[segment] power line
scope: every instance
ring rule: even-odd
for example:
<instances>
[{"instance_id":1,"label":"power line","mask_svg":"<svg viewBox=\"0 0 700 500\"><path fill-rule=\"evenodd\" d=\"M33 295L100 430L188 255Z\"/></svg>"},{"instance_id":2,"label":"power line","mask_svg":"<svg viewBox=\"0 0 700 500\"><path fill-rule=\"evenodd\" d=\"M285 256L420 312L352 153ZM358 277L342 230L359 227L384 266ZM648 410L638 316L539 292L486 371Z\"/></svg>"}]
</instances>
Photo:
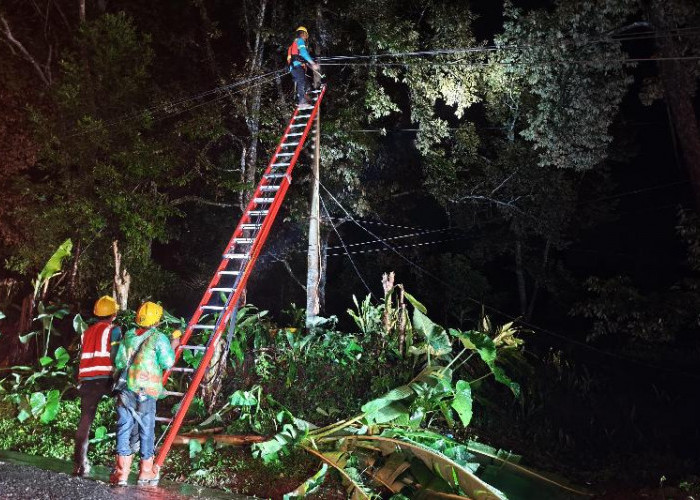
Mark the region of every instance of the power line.
<instances>
[{"instance_id":1,"label":"power line","mask_svg":"<svg viewBox=\"0 0 700 500\"><path fill-rule=\"evenodd\" d=\"M432 278L448 288L460 292L469 301L513 321L515 321L531 329L541 332L569 343L600 354L649 368L683 374L690 377L700 379L700 376L671 369L661 366L656 366L611 352L606 351L576 340L523 320L512 316L467 295L460 289L442 279L421 266L412 261L386 242L382 242L386 247L395 253L403 260L420 271L422 273ZM378 236L357 222L349 212L325 186L321 182L320 185L350 220L376 239L381 240Z\"/></svg>"},{"instance_id":2,"label":"power line","mask_svg":"<svg viewBox=\"0 0 700 500\"><path fill-rule=\"evenodd\" d=\"M642 188L609 196L598 198L597 199L584 201L577 204L578 206L585 205L602 201L607 201L616 199L631 195L662 189L688 183L688 180L682 180L659 185Z\"/></svg>"},{"instance_id":3,"label":"power line","mask_svg":"<svg viewBox=\"0 0 700 500\"><path fill-rule=\"evenodd\" d=\"M356 273L367 290L372 297L376 299L371 289L367 284L356 265L350 254L345 246L345 244L338 230L336 225L331 221L332 227L339 239L344 248L347 255ZM323 198L319 192L319 199L327 217L331 219L331 217Z\"/></svg>"},{"instance_id":4,"label":"power line","mask_svg":"<svg viewBox=\"0 0 700 500\"><path fill-rule=\"evenodd\" d=\"M432 230L427 230L403 235L395 236L384 238L384 241L390 241L409 238L419 237L424 235L455 230L455 228L450 227L444 228ZM347 247L352 247L368 245L378 243L380 242L377 240L376 240L362 242L349 244L341 246L330 246L326 249L335 249Z\"/></svg>"},{"instance_id":5,"label":"power line","mask_svg":"<svg viewBox=\"0 0 700 500\"><path fill-rule=\"evenodd\" d=\"M414 63L400 62L380 63L382 62L337 62L323 63L323 66L362 66L385 67L441 67L458 66L464 68L477 68L486 67L495 64L506 66L541 66L561 64L579 65L591 64L612 63L629 64L641 62L658 61L693 61L700 60L700 56L679 56L677 57L659 57L637 58L609 59L582 59L578 60L560 59L544 61L499 61L475 62L460 60L445 62L435 62L431 61Z\"/></svg>"},{"instance_id":6,"label":"power line","mask_svg":"<svg viewBox=\"0 0 700 500\"><path fill-rule=\"evenodd\" d=\"M563 44L576 44L581 47L587 44L654 39L678 36L697 36L700 32L700 26L679 28L662 31L650 31L633 33L628 35L612 36L606 36L590 39L557 41L550 43L534 44L486 45L475 47L453 48L445 48L426 50L399 52L390 52L371 54L360 54L340 55L319 57L318 60L325 65L329 62L349 61L367 59L419 57L496 52L548 47Z\"/></svg>"},{"instance_id":7,"label":"power line","mask_svg":"<svg viewBox=\"0 0 700 500\"><path fill-rule=\"evenodd\" d=\"M92 128L66 135L62 138L66 139L87 134L103 128L109 128L116 125L142 117L144 113L166 111L167 108L173 108L181 104L195 100L198 100L213 94L226 91L234 88L243 87L242 89L235 92L231 92L208 101L194 106L188 107L160 119L171 117L201 106L241 92L251 87L266 83L279 77L280 73L287 70L276 70L265 74L239 81L225 85L194 95L174 101L164 103L154 106L120 117L108 122L97 124Z\"/></svg>"},{"instance_id":8,"label":"power line","mask_svg":"<svg viewBox=\"0 0 700 500\"><path fill-rule=\"evenodd\" d=\"M388 227L404 229L418 231L427 231L432 230L429 228L419 227L394 224L376 221L370 221L362 219L355 219L365 224L376 225ZM346 219L334 217L333 220L344 220Z\"/></svg>"},{"instance_id":9,"label":"power line","mask_svg":"<svg viewBox=\"0 0 700 500\"><path fill-rule=\"evenodd\" d=\"M469 238L465 236L443 239L404 245L394 246L390 249L402 249L413 248L443 243L448 242L461 241ZM356 250L351 252L339 253L329 253L328 256L339 256L347 254L350 255L362 254L379 252L389 250L386 248L370 248L372 249ZM383 241L389 240L388 238Z\"/></svg>"}]
</instances>

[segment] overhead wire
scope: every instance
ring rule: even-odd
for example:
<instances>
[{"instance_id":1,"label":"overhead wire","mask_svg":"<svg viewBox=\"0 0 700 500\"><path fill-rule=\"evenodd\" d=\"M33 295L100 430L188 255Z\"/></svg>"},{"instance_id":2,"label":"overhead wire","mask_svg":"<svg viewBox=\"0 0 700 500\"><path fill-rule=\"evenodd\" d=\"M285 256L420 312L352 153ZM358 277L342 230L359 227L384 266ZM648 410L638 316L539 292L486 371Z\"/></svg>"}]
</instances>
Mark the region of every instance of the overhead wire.
<instances>
[{"instance_id":1,"label":"overhead wire","mask_svg":"<svg viewBox=\"0 0 700 500\"><path fill-rule=\"evenodd\" d=\"M319 192L319 199L324 210L327 216L331 222L332 227L336 234L339 240L343 246L353 268L368 292L376 301L376 297L364 279L357 266L351 256L346 247L343 239L338 230L336 225L332 221L330 213L327 208L327 207L323 198Z\"/></svg>"},{"instance_id":2,"label":"overhead wire","mask_svg":"<svg viewBox=\"0 0 700 500\"><path fill-rule=\"evenodd\" d=\"M413 233L395 236L384 238L384 241L391 241L401 239L412 238L434 233L450 231L453 231L457 228L450 227L446 227L448 228L443 228L431 230L427 230ZM352 247L369 245L379 243L379 240L371 240L373 241L368 241L349 244L342 246L330 246L326 249L333 249L344 248L346 245L348 248Z\"/></svg>"},{"instance_id":3,"label":"overhead wire","mask_svg":"<svg viewBox=\"0 0 700 500\"><path fill-rule=\"evenodd\" d=\"M423 274L432 278L441 284L452 290L458 291L464 295L466 299L473 303L520 324L524 326L543 333L571 344L606 356L649 368L675 373L682 373L687 376L694 378L700 379L700 375L689 373L654 365L615 353L603 350L580 341L568 337L519 318L515 317L496 308L488 305L468 295L464 294L464 291L445 281L441 278L413 261L401 253L394 247L385 242L382 242L386 247L397 255L408 264L417 269ZM368 229L364 227L355 220L350 213L328 189L323 183L318 183L338 206L347 218L374 238L381 240L381 238Z\"/></svg>"},{"instance_id":4,"label":"overhead wire","mask_svg":"<svg viewBox=\"0 0 700 500\"><path fill-rule=\"evenodd\" d=\"M281 73L287 70L276 70L267 73L211 89L207 91L178 100L159 104L118 118L108 122L95 124L92 128L63 136L65 138L70 138L87 134L103 128L110 128L116 125L143 117L145 113L154 112L163 112L168 108L173 108L187 102L201 99L220 92L225 92L234 88L243 87L235 92L229 92L223 95L200 104L188 107L176 112L152 121L158 121L161 119L172 117L210 103L215 102L229 96L237 94L252 87L271 81L279 77Z\"/></svg>"},{"instance_id":5,"label":"overhead wire","mask_svg":"<svg viewBox=\"0 0 700 500\"><path fill-rule=\"evenodd\" d=\"M394 246L390 249L401 249L414 248L431 245L468 239L465 235L460 237L450 238L423 242L419 242L411 244ZM344 252L331 253L327 254L329 257L334 256L341 256L346 254L351 255L373 253L390 250L386 248L369 248L371 249L356 250L349 252L348 251ZM391 238L385 238L385 242ZM349 247L352 245L346 245Z\"/></svg>"},{"instance_id":6,"label":"overhead wire","mask_svg":"<svg viewBox=\"0 0 700 500\"><path fill-rule=\"evenodd\" d=\"M327 65L326 63L367 59L375 60L381 58L422 57L430 56L464 54L481 53L488 53L500 51L523 50L533 48L550 46L554 45L559 46L563 44L575 44L582 46L587 44L604 43L623 41L631 41L679 36L693 36L700 35L700 26L692 26L694 27L678 28L661 31L651 31L632 33L628 35L616 35L602 36L590 39L575 39L559 40L549 43L500 45L494 44L474 47L452 48L444 48L425 50L398 52L388 52L372 54L354 54L325 56L318 58L322 64Z\"/></svg>"}]
</instances>

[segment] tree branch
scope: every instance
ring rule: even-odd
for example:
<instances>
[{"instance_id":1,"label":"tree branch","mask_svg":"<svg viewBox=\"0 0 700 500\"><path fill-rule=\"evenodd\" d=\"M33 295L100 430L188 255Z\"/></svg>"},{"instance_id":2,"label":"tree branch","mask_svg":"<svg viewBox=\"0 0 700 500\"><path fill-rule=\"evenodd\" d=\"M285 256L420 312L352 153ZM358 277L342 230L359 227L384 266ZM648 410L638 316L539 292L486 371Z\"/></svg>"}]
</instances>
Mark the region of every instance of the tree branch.
<instances>
[{"instance_id":1,"label":"tree branch","mask_svg":"<svg viewBox=\"0 0 700 500\"><path fill-rule=\"evenodd\" d=\"M202 205L206 205L225 208L229 208L235 206L229 203L217 202L205 199L198 196L192 195L188 195L182 197L171 200L171 205L176 206L185 203L192 202L197 203Z\"/></svg>"},{"instance_id":2,"label":"tree branch","mask_svg":"<svg viewBox=\"0 0 700 500\"><path fill-rule=\"evenodd\" d=\"M22 43L15 38L7 21L4 16L0 13L0 22L2 25L1 29L3 34L9 43L19 50L26 60L30 62L40 76L41 79L48 88L51 84L51 77L47 67L45 71L34 57L29 53ZM49 54L48 64L50 64L51 58L51 50Z\"/></svg>"},{"instance_id":3,"label":"tree branch","mask_svg":"<svg viewBox=\"0 0 700 500\"><path fill-rule=\"evenodd\" d=\"M284 257L280 257L273 253L268 254L271 259L275 262L281 263L287 271L290 276L296 284L297 284L306 292L307 288L296 276L293 271L290 264Z\"/></svg>"}]
</instances>

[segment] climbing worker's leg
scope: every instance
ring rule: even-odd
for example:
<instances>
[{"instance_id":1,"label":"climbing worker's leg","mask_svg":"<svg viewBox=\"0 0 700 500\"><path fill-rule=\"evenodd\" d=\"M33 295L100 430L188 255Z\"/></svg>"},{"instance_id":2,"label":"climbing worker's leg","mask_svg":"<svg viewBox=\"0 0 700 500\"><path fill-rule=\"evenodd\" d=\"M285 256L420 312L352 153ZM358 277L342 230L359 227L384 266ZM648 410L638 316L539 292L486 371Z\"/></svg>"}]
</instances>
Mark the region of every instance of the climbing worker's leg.
<instances>
[{"instance_id":1,"label":"climbing worker's leg","mask_svg":"<svg viewBox=\"0 0 700 500\"><path fill-rule=\"evenodd\" d=\"M138 481L138 485L147 485L154 486L158 484L159 478L159 472L157 466L154 466L155 424L156 400L157 399L145 396L141 396L138 406L138 412L141 422L139 426L139 434L141 446L140 452L141 456L140 469Z\"/></svg>"},{"instance_id":2,"label":"climbing worker's leg","mask_svg":"<svg viewBox=\"0 0 700 500\"><path fill-rule=\"evenodd\" d=\"M133 457L130 445L130 439L132 428L135 425L134 412L136 408L136 396L132 391L127 390L120 392L117 398L117 423L116 436L117 444L116 449L117 453L115 466L110 477L111 484L125 485L127 484L130 468Z\"/></svg>"},{"instance_id":3,"label":"climbing worker's leg","mask_svg":"<svg viewBox=\"0 0 700 500\"><path fill-rule=\"evenodd\" d=\"M102 396L109 394L111 389L111 380L106 378L81 381L79 392L81 400L81 417L76 431L74 455L74 466L73 475L84 476L89 475L90 467L87 455L90 430L91 425L95 417L97 407Z\"/></svg>"},{"instance_id":4,"label":"climbing worker's leg","mask_svg":"<svg viewBox=\"0 0 700 500\"><path fill-rule=\"evenodd\" d=\"M301 66L295 66L292 70L292 74L295 84L296 84L297 102L298 105L305 104L307 103L306 98L306 77L304 68Z\"/></svg>"}]
</instances>

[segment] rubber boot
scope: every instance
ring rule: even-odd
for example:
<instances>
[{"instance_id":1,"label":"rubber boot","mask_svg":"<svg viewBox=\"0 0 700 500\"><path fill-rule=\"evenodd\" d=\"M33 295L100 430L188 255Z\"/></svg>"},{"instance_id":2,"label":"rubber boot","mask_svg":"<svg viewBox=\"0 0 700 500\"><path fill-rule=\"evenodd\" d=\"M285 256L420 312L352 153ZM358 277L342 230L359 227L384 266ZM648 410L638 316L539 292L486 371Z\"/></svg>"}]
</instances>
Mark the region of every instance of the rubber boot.
<instances>
[{"instance_id":1,"label":"rubber boot","mask_svg":"<svg viewBox=\"0 0 700 500\"><path fill-rule=\"evenodd\" d=\"M140 471L138 479L138 485L143 486L156 486L159 481L159 467L156 465L154 465L154 458L152 457L149 459L140 461Z\"/></svg>"},{"instance_id":2,"label":"rubber boot","mask_svg":"<svg viewBox=\"0 0 700 500\"><path fill-rule=\"evenodd\" d=\"M131 465L134 455L126 456L116 455L116 464L110 476L110 483L114 485L125 486L128 484L128 479Z\"/></svg>"}]
</instances>

